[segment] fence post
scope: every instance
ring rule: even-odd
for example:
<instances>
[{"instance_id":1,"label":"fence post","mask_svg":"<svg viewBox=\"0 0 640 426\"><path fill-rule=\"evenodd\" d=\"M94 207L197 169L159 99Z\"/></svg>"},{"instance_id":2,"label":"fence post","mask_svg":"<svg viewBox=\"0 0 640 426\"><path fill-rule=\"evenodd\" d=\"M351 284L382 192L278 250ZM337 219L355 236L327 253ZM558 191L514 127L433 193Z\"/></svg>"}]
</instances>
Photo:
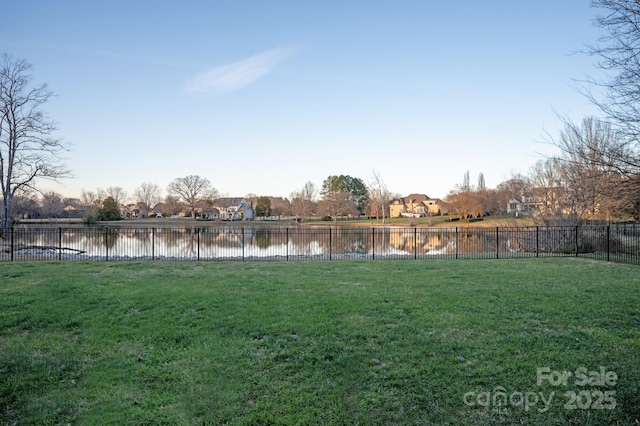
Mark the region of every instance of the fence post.
<instances>
[{"instance_id":1,"label":"fence post","mask_svg":"<svg viewBox=\"0 0 640 426\"><path fill-rule=\"evenodd\" d=\"M499 227L496 227L496 259L499 259Z\"/></svg>"},{"instance_id":2,"label":"fence post","mask_svg":"<svg viewBox=\"0 0 640 426\"><path fill-rule=\"evenodd\" d=\"M332 260L332 229L330 226L329 231L329 260Z\"/></svg>"},{"instance_id":3,"label":"fence post","mask_svg":"<svg viewBox=\"0 0 640 426\"><path fill-rule=\"evenodd\" d=\"M289 258L289 227L285 228L286 232L285 244L286 248L286 259L288 262Z\"/></svg>"},{"instance_id":4,"label":"fence post","mask_svg":"<svg viewBox=\"0 0 640 426\"><path fill-rule=\"evenodd\" d=\"M14 229L13 225L10 229L10 260L13 261L14 261Z\"/></svg>"},{"instance_id":5,"label":"fence post","mask_svg":"<svg viewBox=\"0 0 640 426\"><path fill-rule=\"evenodd\" d=\"M414 227L414 260L417 259L417 227Z\"/></svg>"},{"instance_id":6,"label":"fence post","mask_svg":"<svg viewBox=\"0 0 640 426\"><path fill-rule=\"evenodd\" d=\"M458 227L456 227L455 230L455 237L456 235L455 242L455 248L456 246L455 253L455 259L458 259L459 247L459 236Z\"/></svg>"},{"instance_id":7,"label":"fence post","mask_svg":"<svg viewBox=\"0 0 640 426\"><path fill-rule=\"evenodd\" d=\"M59 262L61 260L62 244L62 227L59 227L58 238L58 258Z\"/></svg>"},{"instance_id":8,"label":"fence post","mask_svg":"<svg viewBox=\"0 0 640 426\"><path fill-rule=\"evenodd\" d=\"M151 246L152 256L152 260L155 260L155 228L152 228L151 231Z\"/></svg>"},{"instance_id":9,"label":"fence post","mask_svg":"<svg viewBox=\"0 0 640 426\"><path fill-rule=\"evenodd\" d=\"M372 227L372 260L375 260L375 229L376 228Z\"/></svg>"},{"instance_id":10,"label":"fence post","mask_svg":"<svg viewBox=\"0 0 640 426\"><path fill-rule=\"evenodd\" d=\"M200 259L200 228L196 228L197 242L197 261L201 260Z\"/></svg>"},{"instance_id":11,"label":"fence post","mask_svg":"<svg viewBox=\"0 0 640 426\"><path fill-rule=\"evenodd\" d=\"M106 252L105 261L107 261L109 260L109 256L108 239L108 227L105 227L105 231L104 238L105 248Z\"/></svg>"},{"instance_id":12,"label":"fence post","mask_svg":"<svg viewBox=\"0 0 640 426\"><path fill-rule=\"evenodd\" d=\"M607 225L606 231L607 245L607 261L610 261L610 225Z\"/></svg>"},{"instance_id":13,"label":"fence post","mask_svg":"<svg viewBox=\"0 0 640 426\"><path fill-rule=\"evenodd\" d=\"M536 246L535 248L536 258L539 257L539 226L536 226L536 231L535 236L536 234Z\"/></svg>"},{"instance_id":14,"label":"fence post","mask_svg":"<svg viewBox=\"0 0 640 426\"><path fill-rule=\"evenodd\" d=\"M578 243L578 225L576 225L575 228L575 256L578 257L579 250Z\"/></svg>"},{"instance_id":15,"label":"fence post","mask_svg":"<svg viewBox=\"0 0 640 426\"><path fill-rule=\"evenodd\" d=\"M241 236L242 254L242 261L246 260L245 259L245 240L244 227L241 227Z\"/></svg>"}]
</instances>

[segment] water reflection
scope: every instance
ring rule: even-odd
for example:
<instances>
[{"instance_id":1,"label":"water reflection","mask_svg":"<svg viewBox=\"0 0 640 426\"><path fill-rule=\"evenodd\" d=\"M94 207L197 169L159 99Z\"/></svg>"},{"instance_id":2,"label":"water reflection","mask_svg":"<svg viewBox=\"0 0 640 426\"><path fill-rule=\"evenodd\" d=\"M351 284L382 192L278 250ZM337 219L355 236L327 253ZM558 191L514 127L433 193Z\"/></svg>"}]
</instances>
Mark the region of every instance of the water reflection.
<instances>
[{"instance_id":1,"label":"water reflection","mask_svg":"<svg viewBox=\"0 0 640 426\"><path fill-rule=\"evenodd\" d=\"M80 253L90 257L163 258L212 258L335 256L340 255L371 256L423 256L522 250L532 245L532 234L530 230L502 235L494 229L416 228L377 227L296 227L290 228L250 226L207 226L209 227L107 228L94 227L76 228L15 228L14 240L17 247L31 248L38 247L60 248Z\"/></svg>"}]
</instances>

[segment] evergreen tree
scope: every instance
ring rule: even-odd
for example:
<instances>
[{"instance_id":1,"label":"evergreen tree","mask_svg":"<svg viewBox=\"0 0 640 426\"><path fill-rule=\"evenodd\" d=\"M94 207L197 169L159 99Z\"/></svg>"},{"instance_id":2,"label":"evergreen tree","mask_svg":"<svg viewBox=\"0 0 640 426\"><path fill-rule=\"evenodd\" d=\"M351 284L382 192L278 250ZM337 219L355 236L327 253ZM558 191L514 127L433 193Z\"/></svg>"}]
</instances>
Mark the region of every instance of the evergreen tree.
<instances>
[{"instance_id":1,"label":"evergreen tree","mask_svg":"<svg viewBox=\"0 0 640 426\"><path fill-rule=\"evenodd\" d=\"M120 212L118 206L113 197L109 196L104 199L98 212L98 220L105 221L120 220L121 218Z\"/></svg>"}]
</instances>

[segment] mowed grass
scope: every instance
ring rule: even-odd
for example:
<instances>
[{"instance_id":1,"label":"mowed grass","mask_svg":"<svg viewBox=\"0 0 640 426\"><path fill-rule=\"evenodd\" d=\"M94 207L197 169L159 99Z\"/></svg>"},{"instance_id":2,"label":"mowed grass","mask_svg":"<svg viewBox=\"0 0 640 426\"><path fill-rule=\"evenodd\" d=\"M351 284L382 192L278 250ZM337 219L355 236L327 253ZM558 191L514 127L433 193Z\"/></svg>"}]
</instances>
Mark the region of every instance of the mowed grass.
<instances>
[{"instance_id":1,"label":"mowed grass","mask_svg":"<svg viewBox=\"0 0 640 426\"><path fill-rule=\"evenodd\" d=\"M633 266L569 258L557 259L432 261L361 261L253 263L0 263L0 423L7 424L291 425L296 424L352 425L507 424L636 424L640 419L640 269ZM578 368L616 373L615 383L592 382L580 387L575 372ZM537 368L573 372L565 384L537 383Z\"/></svg>"}]
</instances>

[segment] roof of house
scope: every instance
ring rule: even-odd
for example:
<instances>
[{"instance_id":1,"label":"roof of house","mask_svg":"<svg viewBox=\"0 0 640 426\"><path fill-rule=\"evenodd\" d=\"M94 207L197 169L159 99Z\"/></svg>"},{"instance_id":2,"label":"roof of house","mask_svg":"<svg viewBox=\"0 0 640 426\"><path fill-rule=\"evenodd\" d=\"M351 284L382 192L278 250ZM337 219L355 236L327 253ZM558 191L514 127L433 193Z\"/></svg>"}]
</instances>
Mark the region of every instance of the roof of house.
<instances>
[{"instance_id":1,"label":"roof of house","mask_svg":"<svg viewBox=\"0 0 640 426\"><path fill-rule=\"evenodd\" d=\"M401 198L399 200L400 203L405 205L412 204L419 204L431 199L425 194L419 194L415 193Z\"/></svg>"},{"instance_id":2,"label":"roof of house","mask_svg":"<svg viewBox=\"0 0 640 426\"><path fill-rule=\"evenodd\" d=\"M217 207L221 207L225 208L227 207L238 206L243 203L243 200L246 204L246 200L242 197L224 197L218 199L213 202L213 205Z\"/></svg>"}]
</instances>

